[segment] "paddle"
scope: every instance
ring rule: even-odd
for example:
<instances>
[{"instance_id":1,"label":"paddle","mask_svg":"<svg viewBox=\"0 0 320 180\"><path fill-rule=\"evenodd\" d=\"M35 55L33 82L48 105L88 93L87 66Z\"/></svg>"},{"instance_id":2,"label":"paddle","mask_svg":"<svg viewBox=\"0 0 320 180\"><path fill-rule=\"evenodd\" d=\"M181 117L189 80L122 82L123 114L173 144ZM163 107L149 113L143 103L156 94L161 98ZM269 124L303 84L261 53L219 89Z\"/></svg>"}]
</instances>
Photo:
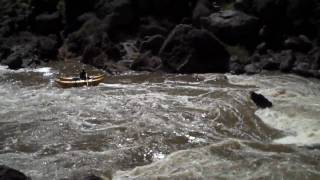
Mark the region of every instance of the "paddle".
<instances>
[{"instance_id":1,"label":"paddle","mask_svg":"<svg viewBox=\"0 0 320 180\"><path fill-rule=\"evenodd\" d=\"M89 85L87 73L86 74L86 78L85 78L87 82L87 88L89 86L88 83Z\"/></svg>"}]
</instances>

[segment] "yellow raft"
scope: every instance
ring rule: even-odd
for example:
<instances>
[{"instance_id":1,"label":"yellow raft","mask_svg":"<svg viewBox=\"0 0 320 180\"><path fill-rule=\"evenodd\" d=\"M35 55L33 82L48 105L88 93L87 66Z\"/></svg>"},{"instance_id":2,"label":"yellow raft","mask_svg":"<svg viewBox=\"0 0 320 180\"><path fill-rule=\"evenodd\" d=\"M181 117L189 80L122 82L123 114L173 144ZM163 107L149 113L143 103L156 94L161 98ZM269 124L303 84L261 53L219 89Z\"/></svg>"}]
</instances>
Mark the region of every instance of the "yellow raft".
<instances>
[{"instance_id":1,"label":"yellow raft","mask_svg":"<svg viewBox=\"0 0 320 180\"><path fill-rule=\"evenodd\" d=\"M76 87L89 86L96 86L104 80L104 75L99 75L95 76L89 76L88 79L84 80L79 79L81 78L73 77L60 77L55 80L55 82L61 86L61 87L66 88Z\"/></svg>"}]
</instances>

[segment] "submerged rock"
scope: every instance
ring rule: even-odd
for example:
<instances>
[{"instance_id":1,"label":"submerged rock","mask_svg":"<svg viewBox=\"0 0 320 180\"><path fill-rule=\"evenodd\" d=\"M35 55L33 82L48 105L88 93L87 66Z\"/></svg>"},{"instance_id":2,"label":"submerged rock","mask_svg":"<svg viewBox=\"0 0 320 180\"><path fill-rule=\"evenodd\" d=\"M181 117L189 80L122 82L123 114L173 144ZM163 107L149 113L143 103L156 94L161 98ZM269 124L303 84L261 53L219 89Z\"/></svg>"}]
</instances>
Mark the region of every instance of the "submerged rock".
<instances>
[{"instance_id":1,"label":"submerged rock","mask_svg":"<svg viewBox=\"0 0 320 180\"><path fill-rule=\"evenodd\" d=\"M269 108L273 106L271 102L266 98L262 95L254 92L252 90L250 93L250 96L253 101L258 107L263 108Z\"/></svg>"}]
</instances>

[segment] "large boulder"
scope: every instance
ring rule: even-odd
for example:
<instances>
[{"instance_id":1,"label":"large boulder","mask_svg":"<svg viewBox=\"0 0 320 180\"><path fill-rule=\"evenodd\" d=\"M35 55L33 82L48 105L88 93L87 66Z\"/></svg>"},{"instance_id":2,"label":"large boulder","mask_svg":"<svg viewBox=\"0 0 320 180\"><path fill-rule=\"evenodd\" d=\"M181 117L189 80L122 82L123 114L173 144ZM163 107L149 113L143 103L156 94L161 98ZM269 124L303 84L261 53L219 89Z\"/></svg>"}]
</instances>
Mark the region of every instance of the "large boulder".
<instances>
[{"instance_id":1,"label":"large boulder","mask_svg":"<svg viewBox=\"0 0 320 180\"><path fill-rule=\"evenodd\" d=\"M167 30L171 27L166 27L169 25L165 25L157 20L151 17L143 17L139 19L140 22L139 33L141 37L157 35L158 34L166 36L170 32ZM171 26L170 24L169 26Z\"/></svg>"},{"instance_id":2,"label":"large boulder","mask_svg":"<svg viewBox=\"0 0 320 180\"><path fill-rule=\"evenodd\" d=\"M215 36L206 30L202 29L197 29L189 25L181 25L177 25L171 33L166 40L160 50L160 56L164 62L165 66L172 70L176 72L185 73L197 73L220 72L224 72L228 71L228 66L230 57L224 46L217 40Z\"/></svg>"},{"instance_id":3,"label":"large boulder","mask_svg":"<svg viewBox=\"0 0 320 180\"><path fill-rule=\"evenodd\" d=\"M320 48L318 47L315 48L309 52L309 58L311 59L312 63L312 69L315 70L320 70Z\"/></svg>"},{"instance_id":4,"label":"large boulder","mask_svg":"<svg viewBox=\"0 0 320 180\"><path fill-rule=\"evenodd\" d=\"M32 8L33 6L34 12L35 14L46 13L52 13L56 11L57 10L57 6L60 0L32 0L30 1L31 3Z\"/></svg>"},{"instance_id":5,"label":"large boulder","mask_svg":"<svg viewBox=\"0 0 320 180\"><path fill-rule=\"evenodd\" d=\"M69 34L69 33L74 31L80 27L81 25L82 24L78 21L78 17L85 13L90 11L93 10L94 4L95 6L95 1L81 0L65 0L65 19L66 23L65 30L65 34Z\"/></svg>"},{"instance_id":6,"label":"large boulder","mask_svg":"<svg viewBox=\"0 0 320 180\"><path fill-rule=\"evenodd\" d=\"M284 42L284 44L285 48L290 49L292 50L306 53L310 51L313 45L312 44L311 40L309 40L306 36L302 35L301 35L297 37L293 37L287 38Z\"/></svg>"},{"instance_id":7,"label":"large boulder","mask_svg":"<svg viewBox=\"0 0 320 180\"><path fill-rule=\"evenodd\" d=\"M193 11L192 18L195 22L199 21L202 17L206 17L209 16L212 11L211 4L209 0L198 0L195 7Z\"/></svg>"},{"instance_id":8,"label":"large boulder","mask_svg":"<svg viewBox=\"0 0 320 180\"><path fill-rule=\"evenodd\" d=\"M59 13L57 12L53 12L55 13L44 13L37 16L36 16L34 25L33 26L33 31L44 35L53 34L59 34L59 33L62 28L62 19Z\"/></svg>"},{"instance_id":9,"label":"large boulder","mask_svg":"<svg viewBox=\"0 0 320 180\"><path fill-rule=\"evenodd\" d=\"M162 45L165 40L164 36L157 34L159 35L156 35L149 37L144 41L141 44L140 50L143 52L150 50L153 54L158 54L159 51Z\"/></svg>"},{"instance_id":10,"label":"large boulder","mask_svg":"<svg viewBox=\"0 0 320 180\"><path fill-rule=\"evenodd\" d=\"M272 103L265 97L261 94L256 93L252 91L250 92L250 96L253 102L260 108L268 108L272 107Z\"/></svg>"},{"instance_id":11,"label":"large boulder","mask_svg":"<svg viewBox=\"0 0 320 180\"><path fill-rule=\"evenodd\" d=\"M291 51L293 50L287 50L280 52L276 57L278 58L280 62L280 66L279 69L283 72L290 72L293 66L296 59L296 58L293 52Z\"/></svg>"},{"instance_id":12,"label":"large boulder","mask_svg":"<svg viewBox=\"0 0 320 180\"><path fill-rule=\"evenodd\" d=\"M0 3L0 36L9 36L19 31L27 30L29 28L30 24L30 19L32 15L32 8L30 5L28 0L1 0Z\"/></svg>"},{"instance_id":13,"label":"large boulder","mask_svg":"<svg viewBox=\"0 0 320 180\"><path fill-rule=\"evenodd\" d=\"M143 54L139 55L140 56L136 58L133 63L132 63L130 68L137 71L155 71L159 69L161 67L162 63L161 59L159 57L155 56L154 57L150 51Z\"/></svg>"},{"instance_id":14,"label":"large boulder","mask_svg":"<svg viewBox=\"0 0 320 180\"><path fill-rule=\"evenodd\" d=\"M236 9L252 14L258 17L268 26L269 26L280 34L285 33L292 33L296 35L301 34L305 34L308 36L314 37L316 34L316 22L314 21L315 13L315 0L237 0L235 6Z\"/></svg>"},{"instance_id":15,"label":"large boulder","mask_svg":"<svg viewBox=\"0 0 320 180\"><path fill-rule=\"evenodd\" d=\"M37 50L37 54L39 57L40 58L44 60L49 59L53 60L54 59L55 59L58 53L58 49L60 44L58 42L58 37L55 36L55 35L52 35L48 36L42 36L37 38L36 48Z\"/></svg>"},{"instance_id":16,"label":"large boulder","mask_svg":"<svg viewBox=\"0 0 320 180\"><path fill-rule=\"evenodd\" d=\"M31 180L31 179L21 172L17 170L13 169L3 165L0 165L0 180Z\"/></svg>"},{"instance_id":17,"label":"large boulder","mask_svg":"<svg viewBox=\"0 0 320 180\"><path fill-rule=\"evenodd\" d=\"M191 17L192 13L192 10L194 6L194 1L192 0L140 0L135 0L135 5L140 16L144 16L149 15L156 17L162 18L166 18L172 21L179 22L185 17Z\"/></svg>"},{"instance_id":18,"label":"large boulder","mask_svg":"<svg viewBox=\"0 0 320 180\"><path fill-rule=\"evenodd\" d=\"M259 31L260 27L258 18L251 16L239 11L231 10L227 10L216 13L211 14L210 16L202 20L205 27L215 34L218 38L230 44L233 44L256 45L258 38Z\"/></svg>"},{"instance_id":19,"label":"large boulder","mask_svg":"<svg viewBox=\"0 0 320 180\"><path fill-rule=\"evenodd\" d=\"M297 74L299 75L308 77L313 76L312 63L312 59L307 56L306 54L302 53L295 53L296 60L293 66L292 71Z\"/></svg>"},{"instance_id":20,"label":"large boulder","mask_svg":"<svg viewBox=\"0 0 320 180\"><path fill-rule=\"evenodd\" d=\"M40 63L49 60L55 60L58 50L58 45L59 45L55 36L37 36L31 33L26 32L22 32L18 34L9 38L4 39L4 41L0 43L0 57L1 55L0 63L4 65L8 65L12 69L17 69L24 68L36 65Z\"/></svg>"}]
</instances>

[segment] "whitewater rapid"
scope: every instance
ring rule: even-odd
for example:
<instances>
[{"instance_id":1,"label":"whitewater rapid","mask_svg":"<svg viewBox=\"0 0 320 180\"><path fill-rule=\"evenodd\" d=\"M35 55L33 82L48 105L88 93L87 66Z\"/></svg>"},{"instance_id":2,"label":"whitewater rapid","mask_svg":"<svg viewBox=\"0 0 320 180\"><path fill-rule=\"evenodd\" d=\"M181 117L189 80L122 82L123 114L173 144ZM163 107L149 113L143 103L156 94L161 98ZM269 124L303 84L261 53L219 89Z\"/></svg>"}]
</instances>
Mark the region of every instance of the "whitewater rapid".
<instances>
[{"instance_id":1,"label":"whitewater rapid","mask_svg":"<svg viewBox=\"0 0 320 180\"><path fill-rule=\"evenodd\" d=\"M319 124L320 80L303 78L293 75L271 74L248 76L244 75L238 76L226 74L179 75L155 73L131 73L115 76L107 76L106 81L96 87L89 87L62 89L54 83L54 79L64 70L59 66L45 67L34 69L10 70L0 65L0 163L21 170L36 180L49 179L77 178L82 175L91 173L111 179L233 179L320 179L320 153L318 148L320 136ZM272 108L258 109L250 98L249 91L255 91L264 95L274 103Z\"/></svg>"}]
</instances>

